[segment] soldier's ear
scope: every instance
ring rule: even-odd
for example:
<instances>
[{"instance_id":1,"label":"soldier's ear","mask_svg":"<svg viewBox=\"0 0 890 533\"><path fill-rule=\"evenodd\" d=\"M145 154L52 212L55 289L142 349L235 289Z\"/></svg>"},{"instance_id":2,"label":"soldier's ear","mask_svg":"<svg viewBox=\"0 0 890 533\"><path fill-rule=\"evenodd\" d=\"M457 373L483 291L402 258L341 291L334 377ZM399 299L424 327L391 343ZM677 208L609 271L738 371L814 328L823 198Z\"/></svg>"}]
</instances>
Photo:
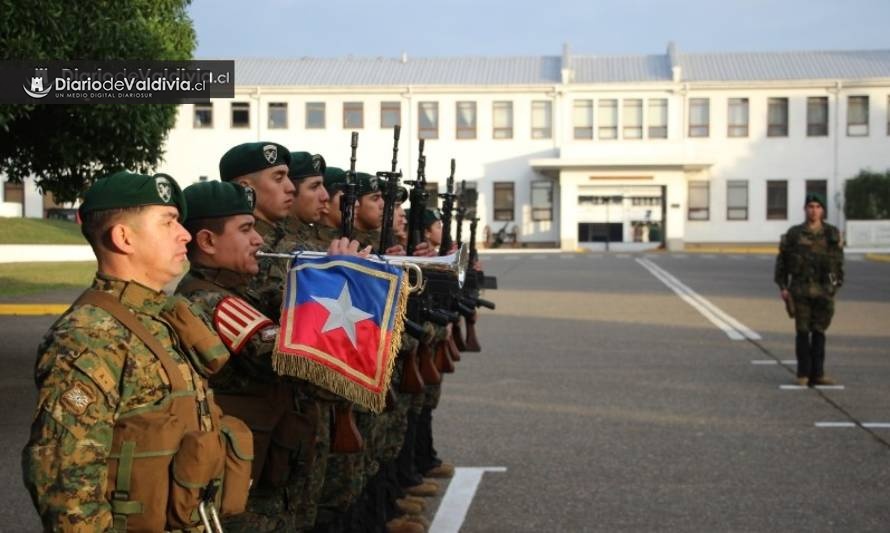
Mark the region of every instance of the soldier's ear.
<instances>
[{"instance_id":1,"label":"soldier's ear","mask_svg":"<svg viewBox=\"0 0 890 533\"><path fill-rule=\"evenodd\" d=\"M198 231L194 237L194 243L198 250L207 255L215 255L216 249L216 242L217 236L210 230L205 228Z\"/></svg>"},{"instance_id":2,"label":"soldier's ear","mask_svg":"<svg viewBox=\"0 0 890 533\"><path fill-rule=\"evenodd\" d=\"M134 232L132 227L122 222L117 222L111 226L106 233L104 241L109 250L115 252L130 255L135 252L134 241Z\"/></svg>"}]
</instances>

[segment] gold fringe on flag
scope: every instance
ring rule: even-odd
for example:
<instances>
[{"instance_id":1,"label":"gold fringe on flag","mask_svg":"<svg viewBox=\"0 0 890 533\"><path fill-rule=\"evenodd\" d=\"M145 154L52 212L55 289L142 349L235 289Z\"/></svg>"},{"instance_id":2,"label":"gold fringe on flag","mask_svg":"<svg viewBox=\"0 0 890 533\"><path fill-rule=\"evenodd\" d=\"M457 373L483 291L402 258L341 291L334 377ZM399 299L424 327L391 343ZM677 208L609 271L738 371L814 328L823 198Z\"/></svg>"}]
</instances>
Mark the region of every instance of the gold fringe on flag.
<instances>
[{"instance_id":1,"label":"gold fringe on flag","mask_svg":"<svg viewBox=\"0 0 890 533\"><path fill-rule=\"evenodd\" d=\"M291 376L308 381L375 413L380 413L386 408L386 399L396 361L396 357L401 347L409 292L408 276L404 273L399 276L399 284L392 331L389 345L382 350L383 362L383 373L380 392L373 392L338 372L310 358L298 355L279 352L277 345L272 357L273 367L277 374Z\"/></svg>"}]
</instances>

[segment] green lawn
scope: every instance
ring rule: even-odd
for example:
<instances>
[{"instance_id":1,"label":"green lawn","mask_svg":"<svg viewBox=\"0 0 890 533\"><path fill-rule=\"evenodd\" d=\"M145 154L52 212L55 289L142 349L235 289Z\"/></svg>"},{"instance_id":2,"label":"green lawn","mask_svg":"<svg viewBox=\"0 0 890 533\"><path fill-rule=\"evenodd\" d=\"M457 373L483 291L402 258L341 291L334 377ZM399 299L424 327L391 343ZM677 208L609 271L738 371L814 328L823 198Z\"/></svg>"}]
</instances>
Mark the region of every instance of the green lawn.
<instances>
[{"instance_id":1,"label":"green lawn","mask_svg":"<svg viewBox=\"0 0 890 533\"><path fill-rule=\"evenodd\" d=\"M0 244L87 244L80 232L80 228L78 224L71 222L59 220L29 219L25 218L0 218Z\"/></svg>"},{"instance_id":2,"label":"green lawn","mask_svg":"<svg viewBox=\"0 0 890 533\"><path fill-rule=\"evenodd\" d=\"M38 293L51 290L78 289L86 288L90 283L96 272L96 264L93 260L88 262L40 262L0 264L0 297L24 295Z\"/></svg>"}]
</instances>

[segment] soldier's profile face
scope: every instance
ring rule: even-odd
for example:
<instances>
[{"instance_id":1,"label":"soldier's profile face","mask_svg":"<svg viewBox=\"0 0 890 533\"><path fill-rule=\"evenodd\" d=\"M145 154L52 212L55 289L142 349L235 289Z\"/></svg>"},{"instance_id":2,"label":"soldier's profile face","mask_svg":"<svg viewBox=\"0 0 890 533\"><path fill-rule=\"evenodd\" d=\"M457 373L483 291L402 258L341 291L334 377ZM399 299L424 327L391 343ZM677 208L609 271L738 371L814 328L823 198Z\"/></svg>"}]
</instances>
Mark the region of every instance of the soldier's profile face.
<instances>
[{"instance_id":1,"label":"soldier's profile face","mask_svg":"<svg viewBox=\"0 0 890 533\"><path fill-rule=\"evenodd\" d=\"M288 165L280 165L262 170L254 175L248 184L256 190L256 212L264 218L273 222L284 220L288 215L294 200L295 188L293 182L287 177Z\"/></svg>"},{"instance_id":2,"label":"soldier's profile face","mask_svg":"<svg viewBox=\"0 0 890 533\"><path fill-rule=\"evenodd\" d=\"M170 206L152 205L145 208L138 214L133 216L132 222L128 223L134 235L132 261L138 273L146 279L140 281L158 290L182 273L186 263L186 244L192 239L180 222L178 208Z\"/></svg>"},{"instance_id":3,"label":"soldier's profile face","mask_svg":"<svg viewBox=\"0 0 890 533\"><path fill-rule=\"evenodd\" d=\"M436 246L441 245L442 239L442 233L443 225L440 219L432 223L426 231L426 236L431 245Z\"/></svg>"},{"instance_id":4,"label":"soldier's profile face","mask_svg":"<svg viewBox=\"0 0 890 533\"><path fill-rule=\"evenodd\" d=\"M394 233L399 236L407 236L407 217L405 214L405 210L401 204L397 204L395 208L394 215L394 224L393 222Z\"/></svg>"},{"instance_id":5,"label":"soldier's profile face","mask_svg":"<svg viewBox=\"0 0 890 533\"><path fill-rule=\"evenodd\" d=\"M360 197L358 203L358 208L355 213L356 221L360 224L363 229L376 229L381 226L384 206L384 201L381 192L374 192Z\"/></svg>"},{"instance_id":6,"label":"soldier's profile face","mask_svg":"<svg viewBox=\"0 0 890 533\"><path fill-rule=\"evenodd\" d=\"M326 202L328 202L330 198L326 190L323 185L323 179L320 175L307 178L304 178L297 183L297 190L295 200L291 210L291 214L304 222L309 223L319 222L324 211Z\"/></svg>"},{"instance_id":7,"label":"soldier's profile face","mask_svg":"<svg viewBox=\"0 0 890 533\"><path fill-rule=\"evenodd\" d=\"M824 209L820 203L816 202L808 202L805 207L806 218L809 222L813 222L820 221L824 219Z\"/></svg>"},{"instance_id":8,"label":"soldier's profile face","mask_svg":"<svg viewBox=\"0 0 890 533\"><path fill-rule=\"evenodd\" d=\"M242 274L257 274L259 270L256 258L256 254L263 242L262 238L254 228L255 220L253 216L241 214L229 217L225 222L223 234L216 236L213 257L217 267L224 268Z\"/></svg>"}]
</instances>

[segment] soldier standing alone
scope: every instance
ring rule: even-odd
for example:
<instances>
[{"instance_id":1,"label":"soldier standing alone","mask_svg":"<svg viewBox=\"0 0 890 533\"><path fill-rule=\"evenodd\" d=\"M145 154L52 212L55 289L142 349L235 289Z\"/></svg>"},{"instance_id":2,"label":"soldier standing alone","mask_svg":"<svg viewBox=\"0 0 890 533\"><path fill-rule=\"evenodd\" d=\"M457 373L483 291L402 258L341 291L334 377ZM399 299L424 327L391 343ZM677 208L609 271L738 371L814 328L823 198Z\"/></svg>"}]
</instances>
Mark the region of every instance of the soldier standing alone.
<instances>
[{"instance_id":1,"label":"soldier standing alone","mask_svg":"<svg viewBox=\"0 0 890 533\"><path fill-rule=\"evenodd\" d=\"M844 282L842 239L838 228L824 221L825 201L819 194L807 194L805 202L806 221L802 224L791 227L781 240L775 270L775 278L790 315L794 316L796 332L795 350L797 359L797 384L802 385L832 385L835 381L824 375L825 335L834 314L834 295Z\"/></svg>"}]
</instances>

